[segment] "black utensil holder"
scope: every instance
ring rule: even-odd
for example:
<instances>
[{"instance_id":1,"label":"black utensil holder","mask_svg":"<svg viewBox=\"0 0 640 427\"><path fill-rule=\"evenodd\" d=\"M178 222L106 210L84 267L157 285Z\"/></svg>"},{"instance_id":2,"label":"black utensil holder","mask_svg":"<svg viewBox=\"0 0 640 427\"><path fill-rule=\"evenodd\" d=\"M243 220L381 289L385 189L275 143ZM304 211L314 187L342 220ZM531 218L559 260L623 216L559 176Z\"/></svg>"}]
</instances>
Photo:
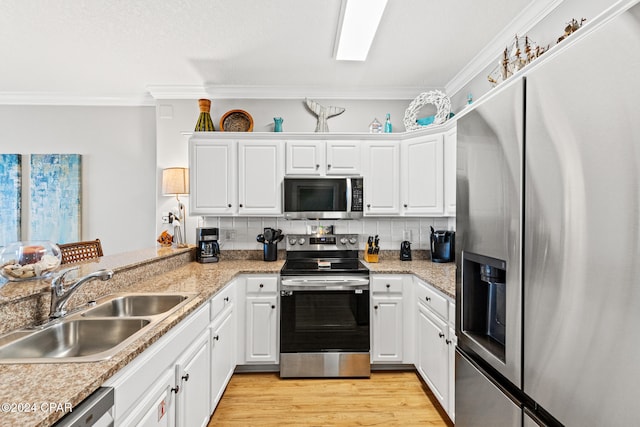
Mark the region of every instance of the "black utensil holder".
<instances>
[{"instance_id":1,"label":"black utensil holder","mask_svg":"<svg viewBox=\"0 0 640 427\"><path fill-rule=\"evenodd\" d=\"M270 243L264 243L263 248L264 261L276 261L277 259L277 242L272 242Z\"/></svg>"}]
</instances>

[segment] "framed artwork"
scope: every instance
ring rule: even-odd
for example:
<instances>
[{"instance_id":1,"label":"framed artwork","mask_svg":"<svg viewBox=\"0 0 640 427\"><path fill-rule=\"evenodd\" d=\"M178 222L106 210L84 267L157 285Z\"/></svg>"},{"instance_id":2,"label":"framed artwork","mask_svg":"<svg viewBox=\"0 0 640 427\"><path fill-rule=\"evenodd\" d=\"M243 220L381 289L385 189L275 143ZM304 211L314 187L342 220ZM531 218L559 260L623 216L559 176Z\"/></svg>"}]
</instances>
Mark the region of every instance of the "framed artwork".
<instances>
[{"instance_id":1,"label":"framed artwork","mask_svg":"<svg viewBox=\"0 0 640 427\"><path fill-rule=\"evenodd\" d=\"M0 248L8 244L17 241L21 240L21 197L22 181L21 154L0 154Z\"/></svg>"},{"instance_id":2,"label":"framed artwork","mask_svg":"<svg viewBox=\"0 0 640 427\"><path fill-rule=\"evenodd\" d=\"M29 215L29 239L34 240L49 240L55 243L67 243L81 240L81 154L32 154L30 158L30 192Z\"/></svg>"}]
</instances>

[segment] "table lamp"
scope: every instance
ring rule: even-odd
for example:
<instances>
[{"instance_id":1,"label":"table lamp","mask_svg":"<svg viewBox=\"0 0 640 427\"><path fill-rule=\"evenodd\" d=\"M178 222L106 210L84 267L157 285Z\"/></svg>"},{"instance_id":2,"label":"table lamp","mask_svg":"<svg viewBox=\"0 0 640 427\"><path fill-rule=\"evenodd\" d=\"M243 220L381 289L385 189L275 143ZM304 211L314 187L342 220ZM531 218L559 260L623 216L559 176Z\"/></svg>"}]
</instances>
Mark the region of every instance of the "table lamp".
<instances>
[{"instance_id":1,"label":"table lamp","mask_svg":"<svg viewBox=\"0 0 640 427\"><path fill-rule=\"evenodd\" d=\"M164 195L175 195L178 205L178 216L176 217L178 224L174 224L174 237L177 247L187 247L186 238L186 230L182 225L185 218L185 206L179 199L179 195L189 195L189 168L173 167L164 169L162 170L162 191Z\"/></svg>"}]
</instances>

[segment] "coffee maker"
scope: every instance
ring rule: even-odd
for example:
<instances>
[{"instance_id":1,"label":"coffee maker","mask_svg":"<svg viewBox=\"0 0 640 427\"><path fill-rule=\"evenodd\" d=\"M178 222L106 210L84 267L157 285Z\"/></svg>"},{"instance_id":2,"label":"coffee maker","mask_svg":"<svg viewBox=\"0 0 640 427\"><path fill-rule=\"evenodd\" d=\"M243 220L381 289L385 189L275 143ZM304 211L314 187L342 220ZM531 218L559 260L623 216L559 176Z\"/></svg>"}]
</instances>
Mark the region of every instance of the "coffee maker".
<instances>
[{"instance_id":1,"label":"coffee maker","mask_svg":"<svg viewBox=\"0 0 640 427\"><path fill-rule=\"evenodd\" d=\"M432 262L445 263L454 261L455 253L455 231L440 230L436 231L432 226L430 239L431 245L431 256Z\"/></svg>"},{"instance_id":2,"label":"coffee maker","mask_svg":"<svg viewBox=\"0 0 640 427\"><path fill-rule=\"evenodd\" d=\"M218 242L219 234L219 228L206 228L198 227L196 230L196 237L197 245L196 260L201 263L205 263L218 262L219 258L220 250Z\"/></svg>"}]
</instances>

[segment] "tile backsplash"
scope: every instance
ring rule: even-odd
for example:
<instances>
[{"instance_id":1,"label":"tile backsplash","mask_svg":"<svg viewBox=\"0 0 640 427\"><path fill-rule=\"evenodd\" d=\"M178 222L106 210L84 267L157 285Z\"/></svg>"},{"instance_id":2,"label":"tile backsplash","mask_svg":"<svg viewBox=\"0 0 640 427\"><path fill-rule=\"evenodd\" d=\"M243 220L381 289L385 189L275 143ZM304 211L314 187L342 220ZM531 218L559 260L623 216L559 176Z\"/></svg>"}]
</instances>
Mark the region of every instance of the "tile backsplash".
<instances>
[{"instance_id":1,"label":"tile backsplash","mask_svg":"<svg viewBox=\"0 0 640 427\"><path fill-rule=\"evenodd\" d=\"M308 226L333 225L336 234L354 233L360 235L361 245L363 249L367 236L377 234L380 239L380 246L382 250L399 250L401 242L406 239L412 243L412 249L429 250L430 227L432 226L437 230L455 230L455 218L447 217L413 218L366 218L358 220L286 220L282 218L264 217L200 217L198 226L205 227L218 227L220 231L220 245L222 251L227 250L251 249L262 250L262 244L256 241L256 236L262 233L265 227L270 227L282 230L283 234L306 234ZM284 241L279 245L279 249L285 249Z\"/></svg>"}]
</instances>

